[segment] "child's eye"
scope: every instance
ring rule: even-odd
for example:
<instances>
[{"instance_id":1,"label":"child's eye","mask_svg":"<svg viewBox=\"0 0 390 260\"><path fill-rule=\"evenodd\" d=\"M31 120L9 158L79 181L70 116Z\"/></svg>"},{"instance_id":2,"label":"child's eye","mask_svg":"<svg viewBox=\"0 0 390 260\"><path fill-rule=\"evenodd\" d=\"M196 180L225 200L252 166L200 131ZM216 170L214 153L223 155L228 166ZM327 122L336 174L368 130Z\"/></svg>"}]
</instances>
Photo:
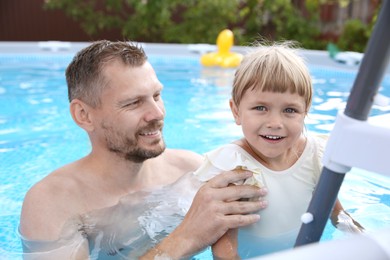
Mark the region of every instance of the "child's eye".
<instances>
[{"instance_id":1,"label":"child's eye","mask_svg":"<svg viewBox=\"0 0 390 260\"><path fill-rule=\"evenodd\" d=\"M292 108L286 108L285 111L287 113L295 113L298 111L296 109Z\"/></svg>"}]
</instances>

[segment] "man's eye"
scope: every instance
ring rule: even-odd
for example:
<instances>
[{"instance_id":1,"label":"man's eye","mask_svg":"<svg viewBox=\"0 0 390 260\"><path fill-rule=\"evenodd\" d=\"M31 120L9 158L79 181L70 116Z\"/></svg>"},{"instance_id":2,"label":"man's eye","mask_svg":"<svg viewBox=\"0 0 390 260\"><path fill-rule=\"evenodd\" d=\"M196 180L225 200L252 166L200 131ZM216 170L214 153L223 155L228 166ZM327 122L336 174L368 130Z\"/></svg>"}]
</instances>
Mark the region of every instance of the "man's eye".
<instances>
[{"instance_id":1,"label":"man's eye","mask_svg":"<svg viewBox=\"0 0 390 260\"><path fill-rule=\"evenodd\" d=\"M257 106L253 108L256 110L261 111L266 111L266 107L262 106Z\"/></svg>"},{"instance_id":2,"label":"man's eye","mask_svg":"<svg viewBox=\"0 0 390 260\"><path fill-rule=\"evenodd\" d=\"M135 101L130 102L124 105L124 107L132 107L137 105L137 103L138 105L140 101L139 100L135 100Z\"/></svg>"},{"instance_id":3,"label":"man's eye","mask_svg":"<svg viewBox=\"0 0 390 260\"><path fill-rule=\"evenodd\" d=\"M161 96L160 92L159 94L154 95L154 100L156 101L160 100Z\"/></svg>"}]
</instances>

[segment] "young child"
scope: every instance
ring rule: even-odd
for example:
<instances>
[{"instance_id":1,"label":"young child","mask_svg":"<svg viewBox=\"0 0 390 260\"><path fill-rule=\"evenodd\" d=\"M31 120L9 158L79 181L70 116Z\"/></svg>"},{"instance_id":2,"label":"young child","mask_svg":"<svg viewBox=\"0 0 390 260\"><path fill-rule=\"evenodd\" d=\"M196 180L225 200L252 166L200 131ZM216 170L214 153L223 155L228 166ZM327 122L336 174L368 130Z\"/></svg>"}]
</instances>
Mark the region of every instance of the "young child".
<instances>
[{"instance_id":1,"label":"young child","mask_svg":"<svg viewBox=\"0 0 390 260\"><path fill-rule=\"evenodd\" d=\"M213 254L216 259L233 259L241 257L251 257L293 247L296 238L301 224L300 217L307 209L321 172L321 158L323 154L326 142L324 137L312 136L305 132L304 120L310 108L312 100L312 84L310 74L303 60L289 42L264 46L259 46L252 52L246 55L236 72L233 84L232 97L230 105L236 124L242 127L244 138L223 146L206 154L204 163L195 173L201 181L207 181L222 171L235 170L249 170L255 174L244 183L268 188L266 199L269 206L260 212L261 217L260 221L250 227L240 228L237 242L237 230L229 230L213 247ZM334 225L339 227L342 218L343 229L349 229L355 232L362 232L363 228L348 215L337 199L331 218Z\"/></svg>"}]
</instances>

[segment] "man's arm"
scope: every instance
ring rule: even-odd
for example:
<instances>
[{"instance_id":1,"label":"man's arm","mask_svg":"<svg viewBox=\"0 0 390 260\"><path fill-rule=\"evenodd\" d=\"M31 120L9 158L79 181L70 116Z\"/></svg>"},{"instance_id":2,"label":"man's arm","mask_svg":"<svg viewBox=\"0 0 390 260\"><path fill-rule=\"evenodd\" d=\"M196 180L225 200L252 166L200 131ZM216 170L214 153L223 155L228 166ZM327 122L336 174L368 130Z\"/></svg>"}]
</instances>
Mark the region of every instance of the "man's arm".
<instances>
[{"instance_id":1,"label":"man's arm","mask_svg":"<svg viewBox=\"0 0 390 260\"><path fill-rule=\"evenodd\" d=\"M23 256L23 260L37 260L35 259L44 260L51 260L55 259L62 260L85 260L89 259L88 240L84 238L80 238L79 240L70 241L65 245L55 248L51 250L45 249L46 251L41 252L38 248L34 248L34 252L29 252L28 250L24 250Z\"/></svg>"},{"instance_id":2,"label":"man's arm","mask_svg":"<svg viewBox=\"0 0 390 260\"><path fill-rule=\"evenodd\" d=\"M23 252L24 250L23 259L51 259L66 260L73 259L77 260L82 259L89 259L89 253L88 242L77 230L76 226L69 226L70 230L67 230L69 236L69 240L59 240L60 232L61 234L64 224L68 219L69 213L64 205L68 206L72 205L70 197L62 193L63 189L59 188L56 184L55 178L53 182L43 182L38 183L29 190L24 199L21 215L19 229L22 236ZM69 199L64 201L64 197Z\"/></svg>"},{"instance_id":3,"label":"man's arm","mask_svg":"<svg viewBox=\"0 0 390 260\"><path fill-rule=\"evenodd\" d=\"M225 172L215 177L203 185L197 193L188 212L183 221L176 229L159 244L144 255L141 259L145 260L154 259L155 256L170 257L167 259L180 259L188 257L195 254L208 246L213 244L230 229L236 228L252 224L258 221L261 216L252 213L264 208L266 204L260 201L237 201L242 198L258 198L265 195L265 191L254 186L246 185L228 186L232 183L249 178L253 173L244 171L239 173L235 172Z\"/></svg>"},{"instance_id":4,"label":"man's arm","mask_svg":"<svg viewBox=\"0 0 390 260\"><path fill-rule=\"evenodd\" d=\"M58 238L62 227L65 221L62 216L63 206L63 202L58 200L61 195L62 189L58 189L58 193L55 190L56 185L53 185L49 182L41 181L36 184L29 190L24 198L20 221L20 231L25 237L37 240L54 240Z\"/></svg>"}]
</instances>

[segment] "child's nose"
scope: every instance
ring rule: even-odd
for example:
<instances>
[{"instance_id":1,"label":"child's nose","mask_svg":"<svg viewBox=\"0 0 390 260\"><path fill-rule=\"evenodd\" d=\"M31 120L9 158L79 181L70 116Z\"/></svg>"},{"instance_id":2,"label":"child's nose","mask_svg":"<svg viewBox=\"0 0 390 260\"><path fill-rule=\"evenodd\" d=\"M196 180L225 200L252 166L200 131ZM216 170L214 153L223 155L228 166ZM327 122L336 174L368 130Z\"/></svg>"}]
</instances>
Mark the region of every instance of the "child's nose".
<instances>
[{"instance_id":1,"label":"child's nose","mask_svg":"<svg viewBox=\"0 0 390 260\"><path fill-rule=\"evenodd\" d=\"M267 122L267 127L270 128L282 128L283 124L282 117L279 115L277 115L273 114L275 115L270 115Z\"/></svg>"}]
</instances>

